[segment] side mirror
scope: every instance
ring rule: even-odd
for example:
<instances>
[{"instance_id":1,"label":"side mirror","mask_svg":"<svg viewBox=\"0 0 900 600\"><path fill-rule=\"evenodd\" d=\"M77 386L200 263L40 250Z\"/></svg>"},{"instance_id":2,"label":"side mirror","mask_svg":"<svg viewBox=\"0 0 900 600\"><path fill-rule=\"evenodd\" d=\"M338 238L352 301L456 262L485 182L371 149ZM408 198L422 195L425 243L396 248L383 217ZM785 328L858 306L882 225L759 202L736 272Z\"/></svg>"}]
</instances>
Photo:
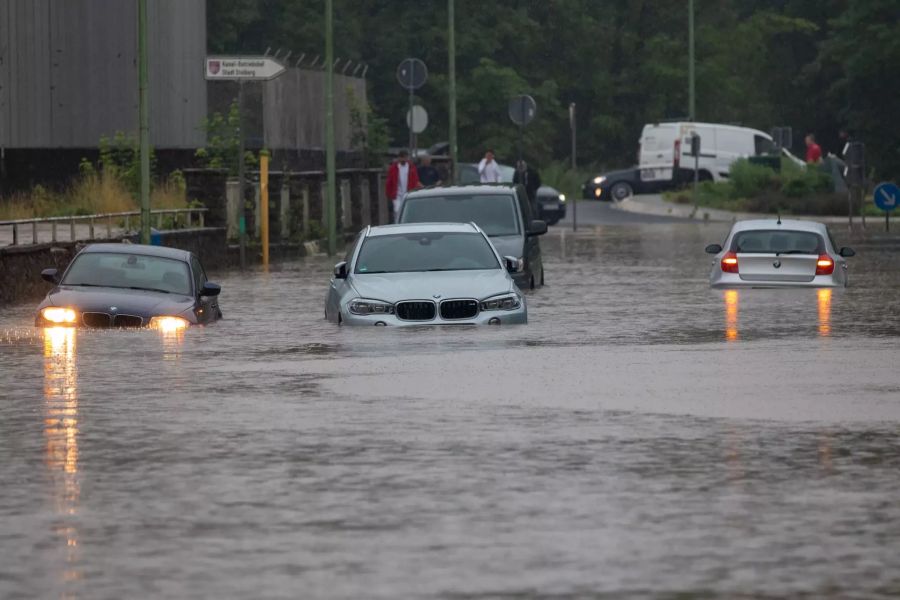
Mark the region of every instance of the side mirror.
<instances>
[{"instance_id":1,"label":"side mirror","mask_svg":"<svg viewBox=\"0 0 900 600\"><path fill-rule=\"evenodd\" d=\"M334 268L334 277L337 279L346 279L348 274L347 273L347 262L343 261L336 264Z\"/></svg>"},{"instance_id":2,"label":"side mirror","mask_svg":"<svg viewBox=\"0 0 900 600\"><path fill-rule=\"evenodd\" d=\"M530 224L528 235L535 236L542 235L547 233L548 229L546 222L542 220L533 220Z\"/></svg>"},{"instance_id":3,"label":"side mirror","mask_svg":"<svg viewBox=\"0 0 900 600\"><path fill-rule=\"evenodd\" d=\"M852 257L856 255L856 253L852 248L846 247L842 247L839 252L840 256L845 257Z\"/></svg>"},{"instance_id":4,"label":"side mirror","mask_svg":"<svg viewBox=\"0 0 900 600\"><path fill-rule=\"evenodd\" d=\"M504 256L504 259L507 271L510 273L517 273L520 269L519 263L519 259L513 256Z\"/></svg>"},{"instance_id":5,"label":"side mirror","mask_svg":"<svg viewBox=\"0 0 900 600\"><path fill-rule=\"evenodd\" d=\"M723 250L722 246L718 244L711 244L707 246L706 245L705 251L706 253L711 254L717 254Z\"/></svg>"},{"instance_id":6,"label":"side mirror","mask_svg":"<svg viewBox=\"0 0 900 600\"><path fill-rule=\"evenodd\" d=\"M59 280L58 277L58 271L55 267L42 270L41 275L42 279L48 282L53 284L57 284Z\"/></svg>"},{"instance_id":7,"label":"side mirror","mask_svg":"<svg viewBox=\"0 0 900 600\"><path fill-rule=\"evenodd\" d=\"M200 296L218 296L221 291L221 286L217 284L210 282L206 282L203 286L200 291Z\"/></svg>"}]
</instances>

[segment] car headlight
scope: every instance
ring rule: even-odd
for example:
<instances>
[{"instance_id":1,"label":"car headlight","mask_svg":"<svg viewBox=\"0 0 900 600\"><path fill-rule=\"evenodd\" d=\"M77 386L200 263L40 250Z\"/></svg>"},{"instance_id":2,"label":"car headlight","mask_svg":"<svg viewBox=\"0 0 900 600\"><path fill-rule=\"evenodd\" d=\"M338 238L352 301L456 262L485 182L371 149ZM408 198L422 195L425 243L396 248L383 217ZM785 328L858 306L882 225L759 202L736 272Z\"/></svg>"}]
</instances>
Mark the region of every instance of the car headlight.
<instances>
[{"instance_id":1,"label":"car headlight","mask_svg":"<svg viewBox=\"0 0 900 600\"><path fill-rule=\"evenodd\" d=\"M560 202L564 202L566 201L566 197L565 194L560 194L559 196L559 200Z\"/></svg>"},{"instance_id":2,"label":"car headlight","mask_svg":"<svg viewBox=\"0 0 900 600\"><path fill-rule=\"evenodd\" d=\"M73 324L77 319L77 314L72 308L54 307L47 307L41 310L41 315L43 319L49 322L57 324Z\"/></svg>"},{"instance_id":3,"label":"car headlight","mask_svg":"<svg viewBox=\"0 0 900 600\"><path fill-rule=\"evenodd\" d=\"M606 179L606 177L604 176L598 176L593 179L593 183L597 185L599 185L603 183Z\"/></svg>"},{"instance_id":4,"label":"car headlight","mask_svg":"<svg viewBox=\"0 0 900 600\"><path fill-rule=\"evenodd\" d=\"M521 299L518 294L511 293L491 297L481 301L480 305L481 311L508 310L513 310L519 308L521 305Z\"/></svg>"},{"instance_id":5,"label":"car headlight","mask_svg":"<svg viewBox=\"0 0 900 600\"><path fill-rule=\"evenodd\" d=\"M384 301L358 298L351 301L348 306L350 312L357 315L375 315L394 314L394 306Z\"/></svg>"},{"instance_id":6,"label":"car headlight","mask_svg":"<svg viewBox=\"0 0 900 600\"><path fill-rule=\"evenodd\" d=\"M191 324L187 320L181 317L173 316L158 316L151 318L149 325L150 328L165 332L172 332L181 330L186 328Z\"/></svg>"}]
</instances>

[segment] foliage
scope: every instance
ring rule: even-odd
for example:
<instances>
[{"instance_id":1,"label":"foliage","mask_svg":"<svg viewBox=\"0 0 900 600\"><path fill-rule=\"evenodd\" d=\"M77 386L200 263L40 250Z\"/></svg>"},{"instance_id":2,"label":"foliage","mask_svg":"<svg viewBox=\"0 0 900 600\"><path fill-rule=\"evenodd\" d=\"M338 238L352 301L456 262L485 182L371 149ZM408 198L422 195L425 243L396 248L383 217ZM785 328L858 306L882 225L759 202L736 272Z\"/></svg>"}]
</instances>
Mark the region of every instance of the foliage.
<instances>
[{"instance_id":1,"label":"foliage","mask_svg":"<svg viewBox=\"0 0 900 600\"><path fill-rule=\"evenodd\" d=\"M735 198L743 198L757 196L778 187L779 183L775 171L768 167L751 163L746 159L739 159L730 166L729 186L730 194Z\"/></svg>"},{"instance_id":2,"label":"foliage","mask_svg":"<svg viewBox=\"0 0 900 600\"><path fill-rule=\"evenodd\" d=\"M233 101L229 107L227 113L214 112L205 119L202 125L207 137L207 146L196 151L195 156L200 163L209 168L216 169L226 169L231 176L237 176L239 172L239 161L237 157L240 150L240 115L237 102ZM245 168L251 168L257 165L258 161L254 154L245 150L244 157Z\"/></svg>"},{"instance_id":3,"label":"foliage","mask_svg":"<svg viewBox=\"0 0 900 600\"><path fill-rule=\"evenodd\" d=\"M117 131L112 138L104 136L99 139L99 167L103 173L122 182L133 198L138 198L140 194L140 173L141 175L139 144L138 138L120 131ZM85 174L92 172L90 163L83 158L80 165L81 172ZM150 148L150 172L154 173L156 166L156 158L154 150Z\"/></svg>"},{"instance_id":4,"label":"foliage","mask_svg":"<svg viewBox=\"0 0 900 600\"><path fill-rule=\"evenodd\" d=\"M554 161L539 171L542 184L550 186L556 189L561 193L565 195L567 199L581 198L581 185L588 179L596 174L593 170L588 170L582 169L572 170L570 162L564 161Z\"/></svg>"},{"instance_id":5,"label":"foliage","mask_svg":"<svg viewBox=\"0 0 900 600\"><path fill-rule=\"evenodd\" d=\"M350 114L351 138L351 146L362 152L366 167L381 167L382 159L387 153L389 145L389 134L386 119L377 115L373 109L371 103L363 103L354 93L352 87L348 87L347 92Z\"/></svg>"}]
</instances>

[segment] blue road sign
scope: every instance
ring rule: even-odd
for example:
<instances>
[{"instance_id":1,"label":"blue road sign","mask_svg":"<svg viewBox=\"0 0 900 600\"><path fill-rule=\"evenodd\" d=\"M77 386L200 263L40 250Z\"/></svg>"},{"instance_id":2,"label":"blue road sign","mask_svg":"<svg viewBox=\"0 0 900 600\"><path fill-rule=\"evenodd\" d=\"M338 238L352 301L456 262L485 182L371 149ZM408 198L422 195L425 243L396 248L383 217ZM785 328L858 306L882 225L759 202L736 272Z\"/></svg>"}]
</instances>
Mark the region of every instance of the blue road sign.
<instances>
[{"instance_id":1,"label":"blue road sign","mask_svg":"<svg viewBox=\"0 0 900 600\"><path fill-rule=\"evenodd\" d=\"M892 211L897 208L900 201L900 188L897 184L886 182L878 185L874 191L874 201L877 207L882 210L887 212Z\"/></svg>"}]
</instances>

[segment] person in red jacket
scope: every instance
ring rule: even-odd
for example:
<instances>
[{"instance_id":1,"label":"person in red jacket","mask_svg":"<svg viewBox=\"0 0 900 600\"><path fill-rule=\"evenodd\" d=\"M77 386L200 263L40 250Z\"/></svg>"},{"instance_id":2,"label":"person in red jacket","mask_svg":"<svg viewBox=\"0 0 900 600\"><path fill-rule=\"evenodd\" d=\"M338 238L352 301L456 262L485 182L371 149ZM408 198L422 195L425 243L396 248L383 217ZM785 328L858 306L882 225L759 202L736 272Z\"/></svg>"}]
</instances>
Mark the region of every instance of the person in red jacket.
<instances>
[{"instance_id":1,"label":"person in red jacket","mask_svg":"<svg viewBox=\"0 0 900 600\"><path fill-rule=\"evenodd\" d=\"M807 150L806 153L806 162L810 164L817 164L822 162L822 151L820 146L816 143L815 136L811 133L806 136L805 141Z\"/></svg>"},{"instance_id":2,"label":"person in red jacket","mask_svg":"<svg viewBox=\"0 0 900 600\"><path fill-rule=\"evenodd\" d=\"M408 153L404 150L399 153L398 159L391 164L388 170L385 186L386 197L393 203L394 222L398 221L404 198L408 192L421 187L415 165L409 160Z\"/></svg>"}]
</instances>

